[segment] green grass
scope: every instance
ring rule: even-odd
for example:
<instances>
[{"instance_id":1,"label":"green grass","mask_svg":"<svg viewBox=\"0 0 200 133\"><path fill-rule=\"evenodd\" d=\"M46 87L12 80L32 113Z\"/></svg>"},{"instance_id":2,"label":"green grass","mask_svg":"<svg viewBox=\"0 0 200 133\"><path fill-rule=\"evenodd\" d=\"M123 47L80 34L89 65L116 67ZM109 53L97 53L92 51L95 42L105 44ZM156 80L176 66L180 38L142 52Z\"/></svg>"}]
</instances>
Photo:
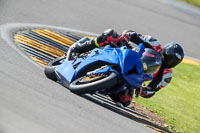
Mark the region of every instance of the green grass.
<instances>
[{"instance_id":1,"label":"green grass","mask_svg":"<svg viewBox=\"0 0 200 133\"><path fill-rule=\"evenodd\" d=\"M187 64L183 64L183 63L173 69L173 78L170 84L166 87L160 90L156 95L151 98L147 99L140 97L136 99L134 99L137 104L141 105L155 113L158 117L164 118L165 122L170 126L170 130L172 131L176 131L190 133L199 133L200 131L200 66L198 66Z\"/></svg>"},{"instance_id":2,"label":"green grass","mask_svg":"<svg viewBox=\"0 0 200 133\"><path fill-rule=\"evenodd\" d=\"M200 7L200 0L180 0L183 1L196 6L199 7Z\"/></svg>"}]
</instances>

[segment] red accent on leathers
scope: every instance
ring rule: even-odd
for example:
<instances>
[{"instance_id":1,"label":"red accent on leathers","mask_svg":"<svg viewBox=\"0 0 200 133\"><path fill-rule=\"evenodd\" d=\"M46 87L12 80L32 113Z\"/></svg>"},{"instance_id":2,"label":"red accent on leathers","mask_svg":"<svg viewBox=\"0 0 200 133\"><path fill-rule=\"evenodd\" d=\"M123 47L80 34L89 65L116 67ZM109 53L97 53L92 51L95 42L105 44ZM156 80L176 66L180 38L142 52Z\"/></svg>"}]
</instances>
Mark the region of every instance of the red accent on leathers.
<instances>
[{"instance_id":1,"label":"red accent on leathers","mask_svg":"<svg viewBox=\"0 0 200 133\"><path fill-rule=\"evenodd\" d=\"M154 50L160 53L162 50L162 46L160 45L156 46L152 46Z\"/></svg>"},{"instance_id":2,"label":"red accent on leathers","mask_svg":"<svg viewBox=\"0 0 200 133\"><path fill-rule=\"evenodd\" d=\"M119 40L119 36L116 38L111 37L113 36L109 36L108 38L107 36L107 41L110 42L115 43L113 44L118 44Z\"/></svg>"},{"instance_id":3,"label":"red accent on leathers","mask_svg":"<svg viewBox=\"0 0 200 133\"><path fill-rule=\"evenodd\" d=\"M102 46L109 43L108 41L104 41L104 42L98 44L101 46Z\"/></svg>"},{"instance_id":4,"label":"red accent on leathers","mask_svg":"<svg viewBox=\"0 0 200 133\"><path fill-rule=\"evenodd\" d=\"M169 69L165 69L163 75L164 75L168 73L172 73L172 69L170 67Z\"/></svg>"},{"instance_id":5,"label":"red accent on leathers","mask_svg":"<svg viewBox=\"0 0 200 133\"><path fill-rule=\"evenodd\" d=\"M155 55L148 53L147 53L144 55L151 57L155 57Z\"/></svg>"},{"instance_id":6,"label":"red accent on leathers","mask_svg":"<svg viewBox=\"0 0 200 133\"><path fill-rule=\"evenodd\" d=\"M164 69L163 76L169 73L172 73L172 69L170 68L168 69ZM153 76L154 79L157 75L158 73L158 70Z\"/></svg>"},{"instance_id":7,"label":"red accent on leathers","mask_svg":"<svg viewBox=\"0 0 200 133\"><path fill-rule=\"evenodd\" d=\"M155 46L151 45L154 50L159 53L162 51L162 47L160 43L158 46ZM143 38L147 37L147 35L142 35Z\"/></svg>"},{"instance_id":8,"label":"red accent on leathers","mask_svg":"<svg viewBox=\"0 0 200 133\"><path fill-rule=\"evenodd\" d=\"M119 36L116 38L115 38L111 36L110 36L106 38L108 39L107 40L101 43L98 44L101 46L103 46L109 43L111 43L118 44L118 43L120 39L119 40L120 36Z\"/></svg>"}]
</instances>

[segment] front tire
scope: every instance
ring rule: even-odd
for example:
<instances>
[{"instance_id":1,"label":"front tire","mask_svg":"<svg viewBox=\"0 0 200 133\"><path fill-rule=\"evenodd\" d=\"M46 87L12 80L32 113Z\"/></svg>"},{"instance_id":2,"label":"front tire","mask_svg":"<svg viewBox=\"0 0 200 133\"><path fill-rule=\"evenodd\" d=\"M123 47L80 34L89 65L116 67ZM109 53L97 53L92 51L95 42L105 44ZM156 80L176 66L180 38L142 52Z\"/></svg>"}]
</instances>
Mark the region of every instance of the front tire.
<instances>
[{"instance_id":1,"label":"front tire","mask_svg":"<svg viewBox=\"0 0 200 133\"><path fill-rule=\"evenodd\" d=\"M61 64L63 63L61 61L65 59L65 57L60 57L55 59L54 59L48 63L45 67L44 74L45 72L46 77L54 81L57 81L57 76L56 78L55 70L56 66L60 65Z\"/></svg>"},{"instance_id":2,"label":"front tire","mask_svg":"<svg viewBox=\"0 0 200 133\"><path fill-rule=\"evenodd\" d=\"M104 77L93 80L94 81L90 80L89 82L80 82L85 78L87 77L85 76L81 77L72 82L69 87L69 90L74 93L79 95L82 94L89 93L93 93L97 91L104 90L102 89L110 88L115 85L116 85L118 81L118 77L116 73L114 72L112 72L108 74Z\"/></svg>"}]
</instances>

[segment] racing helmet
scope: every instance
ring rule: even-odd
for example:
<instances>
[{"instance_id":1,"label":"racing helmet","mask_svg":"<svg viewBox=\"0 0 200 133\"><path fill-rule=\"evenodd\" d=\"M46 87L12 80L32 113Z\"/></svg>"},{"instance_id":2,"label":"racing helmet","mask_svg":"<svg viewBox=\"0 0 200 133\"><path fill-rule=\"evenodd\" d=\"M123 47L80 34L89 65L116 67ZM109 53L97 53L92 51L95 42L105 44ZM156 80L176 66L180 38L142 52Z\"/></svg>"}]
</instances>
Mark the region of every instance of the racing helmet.
<instances>
[{"instance_id":1,"label":"racing helmet","mask_svg":"<svg viewBox=\"0 0 200 133\"><path fill-rule=\"evenodd\" d=\"M175 42L171 42L167 44L163 47L163 49L161 53L162 54L163 66L165 68L172 68L179 64L182 60L184 57L184 51L181 45Z\"/></svg>"},{"instance_id":2,"label":"racing helmet","mask_svg":"<svg viewBox=\"0 0 200 133\"><path fill-rule=\"evenodd\" d=\"M144 73L149 74L154 74L159 68L160 70L160 67L162 63L162 59L159 53L154 50L149 48L145 48L145 50L143 54L142 55L141 60L143 65L143 69Z\"/></svg>"}]
</instances>

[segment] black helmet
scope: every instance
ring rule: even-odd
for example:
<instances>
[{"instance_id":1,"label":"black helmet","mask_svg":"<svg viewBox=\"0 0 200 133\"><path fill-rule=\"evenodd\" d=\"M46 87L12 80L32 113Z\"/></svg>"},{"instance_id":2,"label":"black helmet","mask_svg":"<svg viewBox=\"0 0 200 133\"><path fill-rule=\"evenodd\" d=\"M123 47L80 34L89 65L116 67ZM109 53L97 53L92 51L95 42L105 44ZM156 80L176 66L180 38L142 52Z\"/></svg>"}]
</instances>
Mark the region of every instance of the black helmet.
<instances>
[{"instance_id":1,"label":"black helmet","mask_svg":"<svg viewBox=\"0 0 200 133\"><path fill-rule=\"evenodd\" d=\"M161 51L163 58L163 67L166 68L172 68L174 67L181 62L184 57L184 53L183 49L180 44L179 44L175 42L171 42L167 44L163 47L162 53Z\"/></svg>"},{"instance_id":2,"label":"black helmet","mask_svg":"<svg viewBox=\"0 0 200 133\"><path fill-rule=\"evenodd\" d=\"M160 67L162 63L162 59L159 53L154 50L149 48L145 48L145 51L142 56L141 59L143 65L143 69L144 73L150 74L154 74Z\"/></svg>"}]
</instances>

